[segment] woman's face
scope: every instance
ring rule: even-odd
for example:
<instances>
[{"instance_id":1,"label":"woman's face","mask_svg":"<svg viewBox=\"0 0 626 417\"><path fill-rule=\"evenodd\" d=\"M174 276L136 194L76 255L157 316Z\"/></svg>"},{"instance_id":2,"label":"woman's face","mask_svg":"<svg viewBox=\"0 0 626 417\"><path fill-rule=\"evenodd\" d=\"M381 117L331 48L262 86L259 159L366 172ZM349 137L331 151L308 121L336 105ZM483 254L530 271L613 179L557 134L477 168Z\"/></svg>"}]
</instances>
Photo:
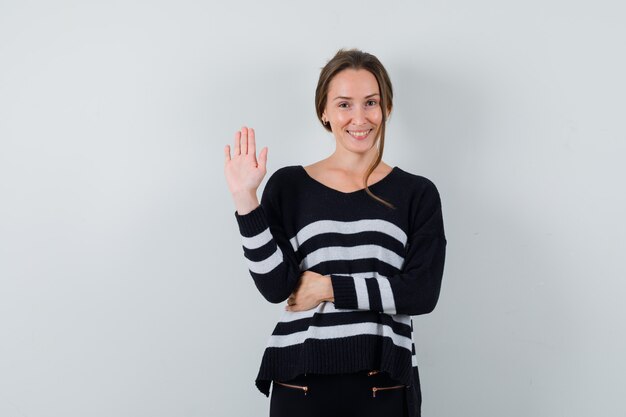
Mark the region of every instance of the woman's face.
<instances>
[{"instance_id":1,"label":"woman's face","mask_svg":"<svg viewBox=\"0 0 626 417\"><path fill-rule=\"evenodd\" d=\"M341 146L350 151L362 153L371 149L374 145L382 120L382 110L380 106L380 92L375 76L367 70L345 69L334 76L329 85L326 108L321 119L328 121L337 142L337 146Z\"/></svg>"}]
</instances>

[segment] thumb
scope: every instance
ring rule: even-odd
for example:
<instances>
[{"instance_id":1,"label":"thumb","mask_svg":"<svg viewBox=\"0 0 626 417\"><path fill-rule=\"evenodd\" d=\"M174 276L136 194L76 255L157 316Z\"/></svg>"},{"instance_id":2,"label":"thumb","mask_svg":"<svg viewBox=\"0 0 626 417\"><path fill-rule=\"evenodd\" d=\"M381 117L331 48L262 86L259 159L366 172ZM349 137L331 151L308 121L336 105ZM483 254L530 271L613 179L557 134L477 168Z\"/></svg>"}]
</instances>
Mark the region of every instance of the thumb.
<instances>
[{"instance_id":1,"label":"thumb","mask_svg":"<svg viewBox=\"0 0 626 417\"><path fill-rule=\"evenodd\" d=\"M267 160L268 147L264 147L259 154L258 164L261 169L266 170Z\"/></svg>"}]
</instances>

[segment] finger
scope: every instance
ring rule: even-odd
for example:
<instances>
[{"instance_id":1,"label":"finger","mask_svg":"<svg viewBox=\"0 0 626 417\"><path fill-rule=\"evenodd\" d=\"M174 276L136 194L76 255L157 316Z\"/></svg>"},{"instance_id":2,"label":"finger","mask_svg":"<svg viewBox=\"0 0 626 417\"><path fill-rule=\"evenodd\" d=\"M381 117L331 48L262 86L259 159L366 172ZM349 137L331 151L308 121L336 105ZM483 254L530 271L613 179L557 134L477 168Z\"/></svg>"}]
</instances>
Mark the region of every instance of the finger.
<instances>
[{"instance_id":1,"label":"finger","mask_svg":"<svg viewBox=\"0 0 626 417\"><path fill-rule=\"evenodd\" d=\"M248 147L248 153L252 155L256 162L256 154L255 137L255 133L253 128L249 128Z\"/></svg>"},{"instance_id":2,"label":"finger","mask_svg":"<svg viewBox=\"0 0 626 417\"><path fill-rule=\"evenodd\" d=\"M241 140L241 152L244 156L248 154L248 128L244 126L242 129Z\"/></svg>"},{"instance_id":3,"label":"finger","mask_svg":"<svg viewBox=\"0 0 626 417\"><path fill-rule=\"evenodd\" d=\"M258 165L262 170L266 170L267 160L267 156L268 148L266 147L264 147L259 154Z\"/></svg>"},{"instance_id":4,"label":"finger","mask_svg":"<svg viewBox=\"0 0 626 417\"><path fill-rule=\"evenodd\" d=\"M242 132L238 131L235 133L234 146L234 155L236 156L240 155L241 151L240 144L241 133Z\"/></svg>"},{"instance_id":5,"label":"finger","mask_svg":"<svg viewBox=\"0 0 626 417\"><path fill-rule=\"evenodd\" d=\"M224 147L224 151L225 163L226 163L230 161L230 152L229 145L227 145Z\"/></svg>"}]
</instances>

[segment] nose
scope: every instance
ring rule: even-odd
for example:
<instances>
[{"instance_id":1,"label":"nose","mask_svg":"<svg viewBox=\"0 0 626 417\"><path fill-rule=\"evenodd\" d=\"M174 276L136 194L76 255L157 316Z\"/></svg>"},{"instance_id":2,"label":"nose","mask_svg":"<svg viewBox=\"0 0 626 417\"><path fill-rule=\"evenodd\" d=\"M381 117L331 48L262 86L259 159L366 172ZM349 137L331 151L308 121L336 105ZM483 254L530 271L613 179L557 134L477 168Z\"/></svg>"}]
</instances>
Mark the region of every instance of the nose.
<instances>
[{"instance_id":1,"label":"nose","mask_svg":"<svg viewBox=\"0 0 626 417\"><path fill-rule=\"evenodd\" d=\"M353 115L353 123L356 125L360 125L365 124L366 120L366 115L365 110L363 107L359 106L355 106L355 107Z\"/></svg>"}]
</instances>

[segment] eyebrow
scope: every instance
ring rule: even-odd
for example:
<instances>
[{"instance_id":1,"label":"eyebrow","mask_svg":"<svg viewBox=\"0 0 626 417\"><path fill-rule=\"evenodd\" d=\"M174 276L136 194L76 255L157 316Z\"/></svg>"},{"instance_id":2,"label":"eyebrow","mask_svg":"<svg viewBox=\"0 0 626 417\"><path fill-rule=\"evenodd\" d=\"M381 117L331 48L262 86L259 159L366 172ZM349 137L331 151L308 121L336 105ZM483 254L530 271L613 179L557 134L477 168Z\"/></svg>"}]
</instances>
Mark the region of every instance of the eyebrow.
<instances>
[{"instance_id":1,"label":"eyebrow","mask_svg":"<svg viewBox=\"0 0 626 417\"><path fill-rule=\"evenodd\" d=\"M352 98L350 97L340 96L333 98L333 101L339 99L351 100ZM374 93L365 97L366 99L379 95L378 93Z\"/></svg>"}]
</instances>

